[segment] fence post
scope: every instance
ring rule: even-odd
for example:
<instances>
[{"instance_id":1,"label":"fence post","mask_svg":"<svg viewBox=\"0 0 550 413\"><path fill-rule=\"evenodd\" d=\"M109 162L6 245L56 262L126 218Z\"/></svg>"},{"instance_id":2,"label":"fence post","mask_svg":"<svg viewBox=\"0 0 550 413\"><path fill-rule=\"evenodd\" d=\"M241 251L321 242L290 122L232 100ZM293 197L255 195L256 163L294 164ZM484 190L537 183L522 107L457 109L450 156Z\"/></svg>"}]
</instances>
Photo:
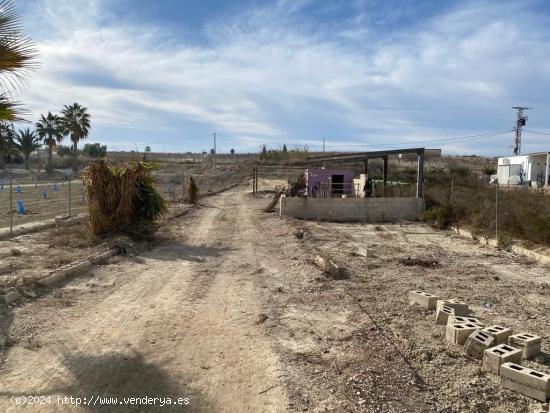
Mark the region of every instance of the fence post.
<instances>
[{"instance_id":1,"label":"fence post","mask_svg":"<svg viewBox=\"0 0 550 413\"><path fill-rule=\"evenodd\" d=\"M185 175L184 175L182 180L181 187L181 202L185 202Z\"/></svg>"},{"instance_id":2,"label":"fence post","mask_svg":"<svg viewBox=\"0 0 550 413\"><path fill-rule=\"evenodd\" d=\"M9 191L10 193L9 197L10 203L10 209L9 213L10 215L10 235L12 234L13 230L13 188L12 175L10 170L9 179Z\"/></svg>"},{"instance_id":3,"label":"fence post","mask_svg":"<svg viewBox=\"0 0 550 413\"><path fill-rule=\"evenodd\" d=\"M68 187L68 196L69 200L68 211L68 215L70 218L71 214L71 204L72 204L71 200L72 196L71 189L71 184L72 176L69 176Z\"/></svg>"},{"instance_id":4,"label":"fence post","mask_svg":"<svg viewBox=\"0 0 550 413\"><path fill-rule=\"evenodd\" d=\"M451 210L453 209L454 197L454 180L455 179L451 180L451 187L450 204Z\"/></svg>"},{"instance_id":5,"label":"fence post","mask_svg":"<svg viewBox=\"0 0 550 413\"><path fill-rule=\"evenodd\" d=\"M498 244L498 218L499 198L499 184L497 181L496 186L495 205L495 236Z\"/></svg>"}]
</instances>

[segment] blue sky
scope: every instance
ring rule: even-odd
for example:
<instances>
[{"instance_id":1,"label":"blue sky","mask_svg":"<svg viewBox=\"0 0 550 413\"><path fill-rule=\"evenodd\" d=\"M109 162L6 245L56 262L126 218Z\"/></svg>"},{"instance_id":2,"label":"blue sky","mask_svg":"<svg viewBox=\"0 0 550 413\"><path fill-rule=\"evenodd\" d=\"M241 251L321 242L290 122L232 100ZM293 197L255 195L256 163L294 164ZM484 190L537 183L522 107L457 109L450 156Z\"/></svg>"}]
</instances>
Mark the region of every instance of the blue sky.
<instances>
[{"instance_id":1,"label":"blue sky","mask_svg":"<svg viewBox=\"0 0 550 413\"><path fill-rule=\"evenodd\" d=\"M143 149L147 144L157 151L198 151L212 148L212 133L217 132L219 151L256 151L264 141L270 147L304 145L317 151L324 137L330 149L361 150L415 146L442 147L447 153L508 154L513 140L513 132L482 139L454 140L450 138L511 130L515 115L511 107L519 104L531 106L527 130L550 133L550 3L545 0L498 1L378 0L315 1L305 0L253 1L175 0L19 0L25 29L38 45L41 66L18 93L33 120L46 111L59 111L62 106L76 101L88 107L92 116L91 142L102 142L114 149ZM523 151L550 150L550 136L524 132Z\"/></svg>"}]
</instances>

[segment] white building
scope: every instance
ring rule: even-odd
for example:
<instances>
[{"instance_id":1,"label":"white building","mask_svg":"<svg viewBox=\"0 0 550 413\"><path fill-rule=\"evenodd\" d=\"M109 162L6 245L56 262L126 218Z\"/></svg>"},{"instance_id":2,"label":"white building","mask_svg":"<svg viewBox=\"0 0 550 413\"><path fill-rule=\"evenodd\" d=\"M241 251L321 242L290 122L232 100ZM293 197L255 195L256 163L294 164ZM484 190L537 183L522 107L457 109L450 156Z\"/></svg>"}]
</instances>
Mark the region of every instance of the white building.
<instances>
[{"instance_id":1,"label":"white building","mask_svg":"<svg viewBox=\"0 0 550 413\"><path fill-rule=\"evenodd\" d=\"M499 185L529 185L535 187L549 186L549 174L550 152L540 152L524 155L501 157L498 160L498 168L497 172Z\"/></svg>"}]
</instances>

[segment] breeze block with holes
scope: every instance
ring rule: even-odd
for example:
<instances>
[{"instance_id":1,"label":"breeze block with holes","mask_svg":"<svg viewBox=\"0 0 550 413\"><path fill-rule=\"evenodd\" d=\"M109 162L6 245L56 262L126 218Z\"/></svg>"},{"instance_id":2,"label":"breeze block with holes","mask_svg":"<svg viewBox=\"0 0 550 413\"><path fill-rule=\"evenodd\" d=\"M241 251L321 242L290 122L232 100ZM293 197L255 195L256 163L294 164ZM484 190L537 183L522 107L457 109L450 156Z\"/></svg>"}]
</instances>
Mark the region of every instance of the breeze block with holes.
<instances>
[{"instance_id":1,"label":"breeze block with holes","mask_svg":"<svg viewBox=\"0 0 550 413\"><path fill-rule=\"evenodd\" d=\"M497 325L491 325L482 330L495 338L495 345L506 344L508 343L508 337L512 335L512 330L509 328Z\"/></svg>"},{"instance_id":2,"label":"breeze block with holes","mask_svg":"<svg viewBox=\"0 0 550 413\"><path fill-rule=\"evenodd\" d=\"M483 366L488 370L497 375L499 375L502 364L509 362L520 365L522 360L522 351L506 344L501 344L494 347L488 349L484 351L483 362Z\"/></svg>"},{"instance_id":3,"label":"breeze block with holes","mask_svg":"<svg viewBox=\"0 0 550 413\"><path fill-rule=\"evenodd\" d=\"M420 306L429 310L434 310L436 307L437 301L441 298L437 296L423 291L416 290L418 291L409 291L409 301L411 305L415 304Z\"/></svg>"},{"instance_id":4,"label":"breeze block with holes","mask_svg":"<svg viewBox=\"0 0 550 413\"><path fill-rule=\"evenodd\" d=\"M452 324L448 323L446 327L446 340L453 344L464 345L468 337L477 330L482 330L483 326L478 324L472 323L468 323Z\"/></svg>"},{"instance_id":5,"label":"breeze block with holes","mask_svg":"<svg viewBox=\"0 0 550 413\"><path fill-rule=\"evenodd\" d=\"M485 326L479 319L474 317L454 316L450 316L449 315L447 324L455 324L472 323L480 325Z\"/></svg>"},{"instance_id":6,"label":"breeze block with holes","mask_svg":"<svg viewBox=\"0 0 550 413\"><path fill-rule=\"evenodd\" d=\"M503 364L500 369L500 376L502 386L510 390L518 392L542 402L546 402L550 396L550 375L542 372L538 371L512 363L508 362Z\"/></svg>"},{"instance_id":7,"label":"breeze block with holes","mask_svg":"<svg viewBox=\"0 0 550 413\"><path fill-rule=\"evenodd\" d=\"M467 338L464 349L465 354L469 355L472 357L480 359L483 357L485 350L490 348L494 346L494 338L486 333L480 330L473 333Z\"/></svg>"},{"instance_id":8,"label":"breeze block with holes","mask_svg":"<svg viewBox=\"0 0 550 413\"><path fill-rule=\"evenodd\" d=\"M523 350L523 358L529 359L535 357L540 353L541 349L542 338L536 335L528 333L518 333L520 334L515 334L508 337L508 344L513 347Z\"/></svg>"},{"instance_id":9,"label":"breeze block with holes","mask_svg":"<svg viewBox=\"0 0 550 413\"><path fill-rule=\"evenodd\" d=\"M437 310L436 315L436 324L441 325L446 325L448 321L449 316L451 316L455 315L455 309L446 306L442 306Z\"/></svg>"},{"instance_id":10,"label":"breeze block with holes","mask_svg":"<svg viewBox=\"0 0 550 413\"><path fill-rule=\"evenodd\" d=\"M456 315L461 316L467 316L469 312L469 305L458 300L454 299L446 299L444 300L437 300L436 310L439 310L441 307L446 306L455 309L455 311Z\"/></svg>"}]
</instances>

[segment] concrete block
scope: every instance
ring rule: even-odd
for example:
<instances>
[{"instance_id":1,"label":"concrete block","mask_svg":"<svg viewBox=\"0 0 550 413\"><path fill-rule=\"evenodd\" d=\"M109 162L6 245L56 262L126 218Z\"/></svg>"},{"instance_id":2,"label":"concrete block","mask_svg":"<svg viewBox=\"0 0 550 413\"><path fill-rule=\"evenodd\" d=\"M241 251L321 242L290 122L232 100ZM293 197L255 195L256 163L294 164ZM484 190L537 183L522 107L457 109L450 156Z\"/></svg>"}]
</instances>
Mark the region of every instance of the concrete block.
<instances>
[{"instance_id":1,"label":"concrete block","mask_svg":"<svg viewBox=\"0 0 550 413\"><path fill-rule=\"evenodd\" d=\"M512 330L509 328L497 325L493 325L486 327L483 331L490 335L494 337L495 340L494 345L507 344L508 342L508 337L512 335Z\"/></svg>"},{"instance_id":2,"label":"concrete block","mask_svg":"<svg viewBox=\"0 0 550 413\"><path fill-rule=\"evenodd\" d=\"M22 296L17 290L13 289L8 289L4 295L0 295L0 303L4 303L4 304L8 305L20 299Z\"/></svg>"},{"instance_id":3,"label":"concrete block","mask_svg":"<svg viewBox=\"0 0 550 413\"><path fill-rule=\"evenodd\" d=\"M70 267L69 267L65 269L65 276L70 276L81 273L91 268L94 265L88 260L81 262L73 265L72 263Z\"/></svg>"},{"instance_id":4,"label":"concrete block","mask_svg":"<svg viewBox=\"0 0 550 413\"><path fill-rule=\"evenodd\" d=\"M473 317L455 316L449 316L448 319L448 324L455 324L472 323L480 325L484 327L485 327L485 324L481 322L478 318Z\"/></svg>"},{"instance_id":5,"label":"concrete block","mask_svg":"<svg viewBox=\"0 0 550 413\"><path fill-rule=\"evenodd\" d=\"M434 310L439 299L439 297L423 291L409 291L409 301L411 305L415 304L420 306L429 310Z\"/></svg>"},{"instance_id":6,"label":"concrete block","mask_svg":"<svg viewBox=\"0 0 550 413\"><path fill-rule=\"evenodd\" d=\"M464 345L468 337L477 330L482 330L483 326L478 324L470 323L452 324L448 323L446 327L446 340L453 344Z\"/></svg>"},{"instance_id":7,"label":"concrete block","mask_svg":"<svg viewBox=\"0 0 550 413\"><path fill-rule=\"evenodd\" d=\"M356 252L355 250L356 255L363 257L367 257L368 255L368 249L365 247L357 247Z\"/></svg>"},{"instance_id":8,"label":"concrete block","mask_svg":"<svg viewBox=\"0 0 550 413\"><path fill-rule=\"evenodd\" d=\"M518 333L520 334L515 334L508 337L508 344L513 347L523 350L523 358L527 358L526 359L535 357L539 354L541 350L541 346L542 338L536 335L528 333Z\"/></svg>"},{"instance_id":9,"label":"concrete block","mask_svg":"<svg viewBox=\"0 0 550 413\"><path fill-rule=\"evenodd\" d=\"M65 278L65 271L63 270L59 270L57 271L51 272L45 277L41 279L40 278L40 283L45 285L50 286L57 283Z\"/></svg>"},{"instance_id":10,"label":"concrete block","mask_svg":"<svg viewBox=\"0 0 550 413\"><path fill-rule=\"evenodd\" d=\"M521 364L522 358L522 351L518 349L512 347L506 344L501 344L484 351L483 365L486 369L497 375L500 375L500 368L503 363L510 362L516 364Z\"/></svg>"},{"instance_id":11,"label":"concrete block","mask_svg":"<svg viewBox=\"0 0 550 413\"><path fill-rule=\"evenodd\" d=\"M502 386L510 390L518 392L542 402L546 402L550 396L550 375L545 373L524 367L513 363L508 362L501 365L500 372L501 382Z\"/></svg>"},{"instance_id":12,"label":"concrete block","mask_svg":"<svg viewBox=\"0 0 550 413\"><path fill-rule=\"evenodd\" d=\"M454 309L446 306L443 306L437 311L436 316L436 324L441 325L446 325L448 321L448 317L454 315L455 315Z\"/></svg>"},{"instance_id":13,"label":"concrete block","mask_svg":"<svg viewBox=\"0 0 550 413\"><path fill-rule=\"evenodd\" d=\"M100 264L109 258L120 253L120 249L118 248L112 248L108 250L98 254L89 258L89 261L94 264Z\"/></svg>"},{"instance_id":14,"label":"concrete block","mask_svg":"<svg viewBox=\"0 0 550 413\"><path fill-rule=\"evenodd\" d=\"M455 310L455 314L453 315L460 316L467 316L469 313L469 308L468 304L459 301L455 299L451 299L449 300L438 300L437 302L436 311L438 310L444 306L446 306Z\"/></svg>"},{"instance_id":15,"label":"concrete block","mask_svg":"<svg viewBox=\"0 0 550 413\"><path fill-rule=\"evenodd\" d=\"M494 338L486 333L482 331L477 331L472 334L467 338L464 349L464 352L468 355L475 358L482 359L485 350L490 348L494 346Z\"/></svg>"}]
</instances>

